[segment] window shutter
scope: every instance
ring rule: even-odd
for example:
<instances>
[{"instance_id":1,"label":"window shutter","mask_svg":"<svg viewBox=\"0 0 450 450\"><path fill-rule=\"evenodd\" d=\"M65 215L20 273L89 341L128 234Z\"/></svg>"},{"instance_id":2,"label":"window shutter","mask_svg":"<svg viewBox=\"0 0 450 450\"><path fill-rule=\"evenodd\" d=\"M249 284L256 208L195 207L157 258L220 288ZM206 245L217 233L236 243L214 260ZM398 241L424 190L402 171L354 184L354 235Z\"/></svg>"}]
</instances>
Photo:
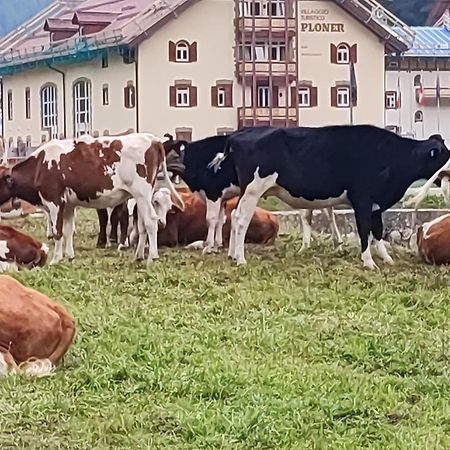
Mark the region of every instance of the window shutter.
<instances>
[{"instance_id":1,"label":"window shutter","mask_svg":"<svg viewBox=\"0 0 450 450\"><path fill-rule=\"evenodd\" d=\"M331 106L333 107L337 107L337 87L331 87Z\"/></svg>"},{"instance_id":2,"label":"window shutter","mask_svg":"<svg viewBox=\"0 0 450 450\"><path fill-rule=\"evenodd\" d=\"M389 92L385 92L385 109L390 109L389 105L388 104L388 100Z\"/></svg>"},{"instance_id":3,"label":"window shutter","mask_svg":"<svg viewBox=\"0 0 450 450\"><path fill-rule=\"evenodd\" d=\"M189 47L189 62L196 62L197 60L197 42L193 42Z\"/></svg>"},{"instance_id":4,"label":"window shutter","mask_svg":"<svg viewBox=\"0 0 450 450\"><path fill-rule=\"evenodd\" d=\"M170 86L169 89L169 102L170 106L176 106L176 87L174 86Z\"/></svg>"},{"instance_id":5,"label":"window shutter","mask_svg":"<svg viewBox=\"0 0 450 450\"><path fill-rule=\"evenodd\" d=\"M274 85L272 87L272 107L278 107L279 105L279 98L278 93L279 95L279 90L278 86Z\"/></svg>"},{"instance_id":6,"label":"window shutter","mask_svg":"<svg viewBox=\"0 0 450 450\"><path fill-rule=\"evenodd\" d=\"M169 61L171 62L175 62L176 60L176 45L173 41L169 41Z\"/></svg>"},{"instance_id":7,"label":"window shutter","mask_svg":"<svg viewBox=\"0 0 450 450\"><path fill-rule=\"evenodd\" d=\"M333 64L337 64L337 46L333 45L335 44L330 44L330 51L331 63Z\"/></svg>"},{"instance_id":8,"label":"window shutter","mask_svg":"<svg viewBox=\"0 0 450 450\"><path fill-rule=\"evenodd\" d=\"M225 90L225 107L232 107L233 105L233 86L232 84L228 84L224 86Z\"/></svg>"},{"instance_id":9,"label":"window shutter","mask_svg":"<svg viewBox=\"0 0 450 450\"><path fill-rule=\"evenodd\" d=\"M317 107L318 105L318 88L316 87L310 87L310 106L313 107Z\"/></svg>"},{"instance_id":10,"label":"window shutter","mask_svg":"<svg viewBox=\"0 0 450 450\"><path fill-rule=\"evenodd\" d=\"M350 47L350 61L354 63L357 63L357 44L354 44L354 45Z\"/></svg>"},{"instance_id":11,"label":"window shutter","mask_svg":"<svg viewBox=\"0 0 450 450\"><path fill-rule=\"evenodd\" d=\"M297 86L292 86L291 89L291 107L297 107L298 103L298 95Z\"/></svg>"},{"instance_id":12,"label":"window shutter","mask_svg":"<svg viewBox=\"0 0 450 450\"><path fill-rule=\"evenodd\" d=\"M196 107L197 105L197 87L195 86L189 86L190 102L190 106L192 107Z\"/></svg>"},{"instance_id":13,"label":"window shutter","mask_svg":"<svg viewBox=\"0 0 450 450\"><path fill-rule=\"evenodd\" d=\"M211 104L213 107L217 107L218 105L218 87L216 86L212 86L211 89Z\"/></svg>"}]
</instances>

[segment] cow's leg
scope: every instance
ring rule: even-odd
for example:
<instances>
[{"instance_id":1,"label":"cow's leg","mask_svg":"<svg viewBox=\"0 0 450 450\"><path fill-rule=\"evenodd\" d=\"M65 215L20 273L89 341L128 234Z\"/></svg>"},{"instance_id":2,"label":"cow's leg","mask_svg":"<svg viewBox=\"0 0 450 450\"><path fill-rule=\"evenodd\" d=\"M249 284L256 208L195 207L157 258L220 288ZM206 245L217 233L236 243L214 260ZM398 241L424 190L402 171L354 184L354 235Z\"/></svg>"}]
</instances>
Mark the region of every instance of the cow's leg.
<instances>
[{"instance_id":1,"label":"cow's leg","mask_svg":"<svg viewBox=\"0 0 450 450\"><path fill-rule=\"evenodd\" d=\"M126 202L118 207L119 209L119 215L118 215L120 227L120 240L118 248L120 250L127 247L128 227L129 223L128 210L126 206Z\"/></svg>"},{"instance_id":2,"label":"cow's leg","mask_svg":"<svg viewBox=\"0 0 450 450\"><path fill-rule=\"evenodd\" d=\"M110 244L117 244L118 242L118 228L119 224L120 208L121 205L116 205L118 206L114 207L110 213L109 220L110 224L110 228L109 239Z\"/></svg>"},{"instance_id":3,"label":"cow's leg","mask_svg":"<svg viewBox=\"0 0 450 450\"><path fill-rule=\"evenodd\" d=\"M64 211L65 205L64 203L59 205L51 202L45 202L45 206L49 213L49 219L50 217L52 231L55 239L55 246L54 255L50 265L54 265L60 262L63 258L63 233Z\"/></svg>"},{"instance_id":4,"label":"cow's leg","mask_svg":"<svg viewBox=\"0 0 450 450\"><path fill-rule=\"evenodd\" d=\"M54 304L52 307L59 316L60 320L61 333L59 342L52 352L47 358L54 364L52 365L57 365L61 359L66 353L69 347L73 341L75 334L75 324L73 319L58 305Z\"/></svg>"},{"instance_id":5,"label":"cow's leg","mask_svg":"<svg viewBox=\"0 0 450 450\"><path fill-rule=\"evenodd\" d=\"M49 239L53 239L54 237L54 235L52 229L52 225L50 216L49 212L43 209L44 214L45 214L47 225L47 238Z\"/></svg>"},{"instance_id":6,"label":"cow's leg","mask_svg":"<svg viewBox=\"0 0 450 450\"><path fill-rule=\"evenodd\" d=\"M226 221L225 212L225 206L223 202L221 202L221 204L218 217L218 221L215 234L215 245L218 249L223 247L223 227Z\"/></svg>"},{"instance_id":7,"label":"cow's leg","mask_svg":"<svg viewBox=\"0 0 450 450\"><path fill-rule=\"evenodd\" d=\"M301 220L302 228L302 245L300 251L309 248L311 243L311 236L312 226L311 228L313 210L301 210L300 216Z\"/></svg>"},{"instance_id":8,"label":"cow's leg","mask_svg":"<svg viewBox=\"0 0 450 450\"><path fill-rule=\"evenodd\" d=\"M230 228L230 235L229 244L228 255L230 258L234 258L235 256L236 231L237 226L237 222L238 206L231 212L230 223L231 227Z\"/></svg>"},{"instance_id":9,"label":"cow's leg","mask_svg":"<svg viewBox=\"0 0 450 450\"><path fill-rule=\"evenodd\" d=\"M142 219L140 214L136 214L135 222L135 226L134 233L137 229L137 242L135 256L135 260L143 260L145 255L145 246L147 238L145 227ZM135 239L136 234L132 239Z\"/></svg>"},{"instance_id":10,"label":"cow's leg","mask_svg":"<svg viewBox=\"0 0 450 450\"><path fill-rule=\"evenodd\" d=\"M105 248L107 241L107 232L108 214L106 209L97 209L97 213L99 222L99 232L96 246L98 247L96 248Z\"/></svg>"},{"instance_id":11,"label":"cow's leg","mask_svg":"<svg viewBox=\"0 0 450 450\"><path fill-rule=\"evenodd\" d=\"M149 245L149 251L147 261L148 264L152 262L153 259L158 259L157 235L158 225L158 218L154 209L153 204L144 197L140 197L136 199L137 201L138 215L141 219L147 232L148 239ZM141 233L140 238L141 240Z\"/></svg>"},{"instance_id":12,"label":"cow's leg","mask_svg":"<svg viewBox=\"0 0 450 450\"><path fill-rule=\"evenodd\" d=\"M342 237L338 228L335 215L334 210L332 207L326 208L330 221L331 232L333 237L333 239L337 245L341 245L343 242Z\"/></svg>"},{"instance_id":13,"label":"cow's leg","mask_svg":"<svg viewBox=\"0 0 450 450\"><path fill-rule=\"evenodd\" d=\"M372 233L375 240L375 249L377 253L383 260L386 264L393 265L394 263L393 259L388 253L384 242L382 238L383 236L383 229L382 214L380 210L379 210L372 213Z\"/></svg>"},{"instance_id":14,"label":"cow's leg","mask_svg":"<svg viewBox=\"0 0 450 450\"><path fill-rule=\"evenodd\" d=\"M74 208L66 205L64 209L63 235L66 242L65 254L70 260L74 259L74 254L73 239L75 228L75 221Z\"/></svg>"},{"instance_id":15,"label":"cow's leg","mask_svg":"<svg viewBox=\"0 0 450 450\"><path fill-rule=\"evenodd\" d=\"M254 214L259 198L270 188L274 186L278 175L274 174L261 178L260 178L257 173L254 179L246 188L239 202L237 217L235 227L236 227L235 246L235 258L238 265L246 264L244 253L245 237L251 220Z\"/></svg>"},{"instance_id":16,"label":"cow's leg","mask_svg":"<svg viewBox=\"0 0 450 450\"><path fill-rule=\"evenodd\" d=\"M221 205L221 199L219 198L218 200L214 201L206 199L206 220L208 227L208 231L206 241L205 240L206 245L203 252L206 253L210 252L214 248L215 242L215 235L217 226L219 222L219 218Z\"/></svg>"},{"instance_id":17,"label":"cow's leg","mask_svg":"<svg viewBox=\"0 0 450 450\"><path fill-rule=\"evenodd\" d=\"M364 267L372 270L378 268L372 257L369 242L369 237L372 225L371 221L372 213L372 205L370 201L359 200L357 203L352 202L355 213L356 222L361 244L361 257Z\"/></svg>"}]
</instances>

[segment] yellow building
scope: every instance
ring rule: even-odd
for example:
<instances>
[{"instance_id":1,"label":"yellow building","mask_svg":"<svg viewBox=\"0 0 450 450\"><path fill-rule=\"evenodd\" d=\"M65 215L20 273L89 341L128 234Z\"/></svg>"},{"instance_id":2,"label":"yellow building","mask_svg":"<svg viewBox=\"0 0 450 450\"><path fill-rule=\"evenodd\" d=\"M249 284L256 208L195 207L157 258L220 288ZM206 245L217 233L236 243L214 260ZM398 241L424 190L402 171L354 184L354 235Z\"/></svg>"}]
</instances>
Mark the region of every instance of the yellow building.
<instances>
[{"instance_id":1,"label":"yellow building","mask_svg":"<svg viewBox=\"0 0 450 450\"><path fill-rule=\"evenodd\" d=\"M403 52L412 45L412 31L373 0L126 0L58 0L0 42L0 73L2 77L3 137L10 147L24 153L52 137L122 132L130 128L163 135L166 131L188 139L197 139L219 133L227 133L243 125L271 124L280 126L337 124L351 122L384 125L385 52ZM350 90L350 62L354 62L357 90Z\"/></svg>"}]
</instances>

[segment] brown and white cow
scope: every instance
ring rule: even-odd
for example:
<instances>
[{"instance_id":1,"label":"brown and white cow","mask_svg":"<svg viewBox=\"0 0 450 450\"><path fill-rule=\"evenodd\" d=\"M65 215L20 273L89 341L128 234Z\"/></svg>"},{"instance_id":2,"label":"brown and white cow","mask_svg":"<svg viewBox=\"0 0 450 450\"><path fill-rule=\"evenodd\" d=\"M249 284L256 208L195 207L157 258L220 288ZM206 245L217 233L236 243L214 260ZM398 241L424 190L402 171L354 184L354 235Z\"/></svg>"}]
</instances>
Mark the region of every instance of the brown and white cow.
<instances>
[{"instance_id":1,"label":"brown and white cow","mask_svg":"<svg viewBox=\"0 0 450 450\"><path fill-rule=\"evenodd\" d=\"M18 268L32 268L38 266L44 266L47 260L48 248L46 244L41 242L17 229L7 225L0 224L0 272L15 270Z\"/></svg>"},{"instance_id":2,"label":"brown and white cow","mask_svg":"<svg viewBox=\"0 0 450 450\"><path fill-rule=\"evenodd\" d=\"M183 199L184 209L182 212L175 204L167 216L167 222L166 227L158 230L158 245L165 246L187 245L201 242L202 247L208 233L208 227L206 217L206 204L200 195L193 193L185 188L177 189ZM246 242L250 243L272 245L277 237L279 227L278 222L275 215L261 208L257 208L250 223L246 238ZM238 200L237 196L229 200L224 203L225 213L225 222L222 229L224 242L228 243L230 235L230 223L231 213L236 207Z\"/></svg>"},{"instance_id":3,"label":"brown and white cow","mask_svg":"<svg viewBox=\"0 0 450 450\"><path fill-rule=\"evenodd\" d=\"M74 338L76 329L74 320L64 307L50 299L46 295L24 286L13 278L6 275L0 275L0 376L13 372L24 372L31 375L48 375L61 360L68 350Z\"/></svg>"},{"instance_id":4,"label":"brown and white cow","mask_svg":"<svg viewBox=\"0 0 450 450\"><path fill-rule=\"evenodd\" d=\"M450 263L450 214L446 214L424 224L418 228L417 235L417 243L418 253L425 262L429 264L436 264L438 265Z\"/></svg>"},{"instance_id":5,"label":"brown and white cow","mask_svg":"<svg viewBox=\"0 0 450 450\"><path fill-rule=\"evenodd\" d=\"M65 253L71 260L74 256L73 242L74 224L74 211L76 207L102 209L115 206L132 197L136 199L139 215L139 240L136 252L136 259L143 259L145 243L148 235L149 243L148 263L158 258L157 239L157 216L151 203L156 177L161 165L166 182L173 193L179 207L183 208L182 202L170 180L167 171L164 148L160 139L149 133L135 133L122 136L106 136L95 138L84 136L78 139L52 140L42 145L27 158L11 168L2 168L0 172L0 205L14 196L23 199L34 205L40 205L47 211L55 239L55 252L51 264L58 263L63 257L63 235L66 241Z\"/></svg>"}]
</instances>

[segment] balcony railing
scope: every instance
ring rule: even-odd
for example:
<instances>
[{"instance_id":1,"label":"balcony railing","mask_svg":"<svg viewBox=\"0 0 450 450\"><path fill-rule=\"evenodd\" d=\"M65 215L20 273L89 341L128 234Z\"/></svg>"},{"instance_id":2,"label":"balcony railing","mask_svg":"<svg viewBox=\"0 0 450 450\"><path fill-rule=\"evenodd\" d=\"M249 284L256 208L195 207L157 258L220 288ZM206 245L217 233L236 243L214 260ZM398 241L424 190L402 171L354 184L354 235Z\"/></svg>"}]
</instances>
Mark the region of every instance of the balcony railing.
<instances>
[{"instance_id":1,"label":"balcony railing","mask_svg":"<svg viewBox=\"0 0 450 450\"><path fill-rule=\"evenodd\" d=\"M240 120L249 120L254 118L260 121L268 121L272 118L274 120L282 120L297 121L297 111L295 107L263 107L265 108L258 107L254 108L252 107L238 107L238 115Z\"/></svg>"}]
</instances>

